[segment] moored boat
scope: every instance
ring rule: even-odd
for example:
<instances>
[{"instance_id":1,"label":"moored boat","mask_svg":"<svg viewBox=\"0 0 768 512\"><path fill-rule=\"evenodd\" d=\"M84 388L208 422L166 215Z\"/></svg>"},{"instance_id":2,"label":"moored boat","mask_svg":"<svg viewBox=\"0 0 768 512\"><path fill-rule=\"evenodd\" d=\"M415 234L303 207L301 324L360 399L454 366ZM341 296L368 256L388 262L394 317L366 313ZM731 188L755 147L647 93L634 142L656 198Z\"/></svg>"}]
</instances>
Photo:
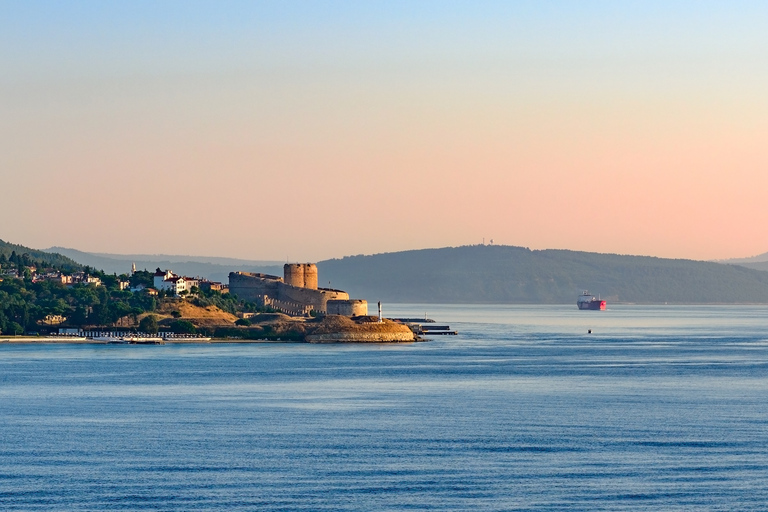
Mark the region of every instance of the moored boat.
<instances>
[{"instance_id":1,"label":"moored boat","mask_svg":"<svg viewBox=\"0 0 768 512\"><path fill-rule=\"evenodd\" d=\"M606 310L607 302L588 293L588 291L584 291L577 301L577 305L580 310Z\"/></svg>"},{"instance_id":2,"label":"moored boat","mask_svg":"<svg viewBox=\"0 0 768 512\"><path fill-rule=\"evenodd\" d=\"M125 344L130 343L122 336L103 335L101 336L96 336L92 337L92 340L97 341L103 342L109 344Z\"/></svg>"}]
</instances>

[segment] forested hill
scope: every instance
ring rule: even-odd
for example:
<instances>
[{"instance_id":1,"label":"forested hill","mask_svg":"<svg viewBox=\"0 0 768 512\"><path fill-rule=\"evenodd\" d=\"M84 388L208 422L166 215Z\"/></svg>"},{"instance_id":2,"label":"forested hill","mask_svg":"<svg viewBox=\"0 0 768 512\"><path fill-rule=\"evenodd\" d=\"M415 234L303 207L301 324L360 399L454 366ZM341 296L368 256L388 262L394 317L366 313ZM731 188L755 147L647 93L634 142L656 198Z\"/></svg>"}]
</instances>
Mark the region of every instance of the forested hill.
<instances>
[{"instance_id":1,"label":"forested hill","mask_svg":"<svg viewBox=\"0 0 768 512\"><path fill-rule=\"evenodd\" d=\"M33 249L20 245L7 242L0 240L0 256L4 256L3 260L8 261L14 253L19 257L26 257L25 265L46 266L54 267L61 270L74 271L82 269L82 265L67 257L57 253L51 253Z\"/></svg>"},{"instance_id":2,"label":"forested hill","mask_svg":"<svg viewBox=\"0 0 768 512\"><path fill-rule=\"evenodd\" d=\"M735 265L725 265L713 262L580 252L564 250L530 250L522 247L477 245L452 248L418 250L329 260L318 263L321 284L331 280L332 287L347 290L352 297L397 302L470 303L574 303L584 289L614 302L690 304L723 303L768 303L768 273Z\"/></svg>"}]
</instances>

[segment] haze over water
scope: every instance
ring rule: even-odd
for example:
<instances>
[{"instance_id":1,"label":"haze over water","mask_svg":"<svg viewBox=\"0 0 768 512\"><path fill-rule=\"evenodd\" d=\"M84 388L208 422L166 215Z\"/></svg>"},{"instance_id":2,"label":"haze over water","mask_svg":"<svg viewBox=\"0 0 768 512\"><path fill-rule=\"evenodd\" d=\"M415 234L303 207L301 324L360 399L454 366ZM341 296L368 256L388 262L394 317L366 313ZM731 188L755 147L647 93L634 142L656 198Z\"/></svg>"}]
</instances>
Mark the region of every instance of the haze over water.
<instances>
[{"instance_id":1,"label":"haze over water","mask_svg":"<svg viewBox=\"0 0 768 512\"><path fill-rule=\"evenodd\" d=\"M756 306L723 307L621 306L602 312L576 310L575 306L454 306L388 304L387 316L429 316L460 331L460 336L407 345L325 345L283 344L167 346L78 346L0 345L0 509L149 510L575 510L761 510L768 501L768 406L768 308Z\"/></svg>"}]
</instances>

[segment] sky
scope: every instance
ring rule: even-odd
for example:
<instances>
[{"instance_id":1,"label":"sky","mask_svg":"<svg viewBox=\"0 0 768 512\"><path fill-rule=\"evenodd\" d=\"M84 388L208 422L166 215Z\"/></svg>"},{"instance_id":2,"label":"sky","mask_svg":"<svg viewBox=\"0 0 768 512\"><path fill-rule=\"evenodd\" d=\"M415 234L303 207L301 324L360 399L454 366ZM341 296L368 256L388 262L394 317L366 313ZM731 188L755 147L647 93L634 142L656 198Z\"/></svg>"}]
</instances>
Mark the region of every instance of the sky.
<instances>
[{"instance_id":1,"label":"sky","mask_svg":"<svg viewBox=\"0 0 768 512\"><path fill-rule=\"evenodd\" d=\"M37 248L64 246L92 252L208 255L264 260L315 261L348 255L484 243L695 259L745 258L768 250L768 2L466 1L307 2L173 1L0 1L0 239Z\"/></svg>"}]
</instances>

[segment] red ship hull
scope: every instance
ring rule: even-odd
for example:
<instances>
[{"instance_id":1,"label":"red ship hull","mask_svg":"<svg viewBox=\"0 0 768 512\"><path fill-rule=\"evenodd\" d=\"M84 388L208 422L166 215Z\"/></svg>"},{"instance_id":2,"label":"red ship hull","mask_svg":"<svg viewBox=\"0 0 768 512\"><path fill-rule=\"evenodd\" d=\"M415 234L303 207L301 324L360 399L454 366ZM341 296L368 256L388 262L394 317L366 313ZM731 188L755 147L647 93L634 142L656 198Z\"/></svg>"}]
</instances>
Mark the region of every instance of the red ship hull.
<instances>
[{"instance_id":1,"label":"red ship hull","mask_svg":"<svg viewBox=\"0 0 768 512\"><path fill-rule=\"evenodd\" d=\"M579 309L584 310L605 310L608 303L604 300L594 299L590 301L577 302Z\"/></svg>"}]
</instances>

